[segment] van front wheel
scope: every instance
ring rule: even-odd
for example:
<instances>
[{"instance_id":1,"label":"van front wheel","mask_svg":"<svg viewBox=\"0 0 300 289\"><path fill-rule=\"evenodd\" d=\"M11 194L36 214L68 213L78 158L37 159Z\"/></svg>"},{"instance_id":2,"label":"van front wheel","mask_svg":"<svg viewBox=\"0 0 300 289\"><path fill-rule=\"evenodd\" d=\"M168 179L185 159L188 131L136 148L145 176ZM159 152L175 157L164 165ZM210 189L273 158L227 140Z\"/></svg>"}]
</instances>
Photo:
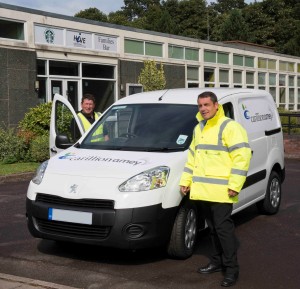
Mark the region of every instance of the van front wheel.
<instances>
[{"instance_id":1,"label":"van front wheel","mask_svg":"<svg viewBox=\"0 0 300 289\"><path fill-rule=\"evenodd\" d=\"M257 203L257 207L261 213L270 215L275 214L278 212L280 206L281 200L281 181L279 176L277 172L273 171L272 171L269 179L266 192L265 199Z\"/></svg>"},{"instance_id":2,"label":"van front wheel","mask_svg":"<svg viewBox=\"0 0 300 289\"><path fill-rule=\"evenodd\" d=\"M170 241L168 247L168 255L171 257L181 259L185 259L191 256L193 252L195 245L197 233L197 222L198 224L197 208L195 204L191 201L187 199L180 208L177 214L173 227Z\"/></svg>"}]
</instances>

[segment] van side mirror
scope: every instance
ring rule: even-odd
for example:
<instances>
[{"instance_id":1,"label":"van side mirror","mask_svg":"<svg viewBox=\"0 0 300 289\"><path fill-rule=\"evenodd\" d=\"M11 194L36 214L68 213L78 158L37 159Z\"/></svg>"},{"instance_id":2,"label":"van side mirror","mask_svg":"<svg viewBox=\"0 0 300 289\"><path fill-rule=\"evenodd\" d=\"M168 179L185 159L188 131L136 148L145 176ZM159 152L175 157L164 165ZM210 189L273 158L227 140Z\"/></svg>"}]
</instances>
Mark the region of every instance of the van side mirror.
<instances>
[{"instance_id":1,"label":"van side mirror","mask_svg":"<svg viewBox=\"0 0 300 289\"><path fill-rule=\"evenodd\" d=\"M67 135L60 134L56 136L55 142L55 146L62 149L66 149L73 145L75 143L72 143Z\"/></svg>"}]
</instances>

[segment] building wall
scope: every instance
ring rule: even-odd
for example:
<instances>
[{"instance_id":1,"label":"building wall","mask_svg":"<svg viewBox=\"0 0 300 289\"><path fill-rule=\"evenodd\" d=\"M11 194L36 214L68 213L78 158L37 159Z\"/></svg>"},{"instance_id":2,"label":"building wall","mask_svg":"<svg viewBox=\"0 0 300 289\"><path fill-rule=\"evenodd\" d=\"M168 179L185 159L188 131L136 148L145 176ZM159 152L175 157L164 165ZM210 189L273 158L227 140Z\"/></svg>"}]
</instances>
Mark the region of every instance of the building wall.
<instances>
[{"instance_id":1,"label":"building wall","mask_svg":"<svg viewBox=\"0 0 300 289\"><path fill-rule=\"evenodd\" d=\"M36 53L33 51L27 51L14 49L0 48L0 64L1 62L0 71L0 127L16 127L19 121L24 118L25 113L27 112L29 108L34 106L38 103L38 99L34 89L34 81L36 77Z\"/></svg>"}]
</instances>

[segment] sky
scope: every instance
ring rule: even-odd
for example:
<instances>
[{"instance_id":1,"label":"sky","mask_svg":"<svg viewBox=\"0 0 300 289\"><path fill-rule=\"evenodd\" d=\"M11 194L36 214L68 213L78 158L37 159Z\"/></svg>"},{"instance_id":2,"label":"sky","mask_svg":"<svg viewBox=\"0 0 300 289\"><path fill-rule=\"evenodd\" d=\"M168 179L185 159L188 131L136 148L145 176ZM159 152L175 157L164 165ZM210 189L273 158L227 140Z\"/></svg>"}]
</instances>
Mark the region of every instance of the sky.
<instances>
[{"instance_id":1,"label":"sky","mask_svg":"<svg viewBox=\"0 0 300 289\"><path fill-rule=\"evenodd\" d=\"M123 0L47 0L0 0L0 3L4 3L19 6L40 10L64 15L73 16L80 11L93 7L98 9L107 15L111 12L114 12L121 9L121 7L125 5ZM246 3L252 2L254 1L249 0L245 0ZM214 2L213 0L209 2Z\"/></svg>"}]
</instances>

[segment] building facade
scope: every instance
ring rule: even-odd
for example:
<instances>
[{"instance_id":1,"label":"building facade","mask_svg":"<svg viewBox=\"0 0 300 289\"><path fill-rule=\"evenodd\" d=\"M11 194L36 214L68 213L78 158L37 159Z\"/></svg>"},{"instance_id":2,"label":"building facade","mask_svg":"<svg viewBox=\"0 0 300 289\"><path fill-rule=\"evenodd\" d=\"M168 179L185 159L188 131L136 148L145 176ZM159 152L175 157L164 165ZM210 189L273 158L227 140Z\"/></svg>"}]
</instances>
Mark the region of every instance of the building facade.
<instances>
[{"instance_id":1,"label":"building facade","mask_svg":"<svg viewBox=\"0 0 300 289\"><path fill-rule=\"evenodd\" d=\"M0 126L16 126L30 107L52 100L55 93L61 94L68 98L76 110L80 109L81 96L85 93L93 93L96 97L96 109L101 112L118 99L127 95L141 91L142 87L138 83L138 77L144 65L143 60L155 60L158 64L163 63L167 83L165 88L196 87L235 87L264 89L271 93L277 106L293 111L300 110L300 58L276 53L271 48L239 42L229 42L223 43L206 41L142 30L67 16L0 3L0 58L1 62L0 75Z\"/></svg>"}]
</instances>

